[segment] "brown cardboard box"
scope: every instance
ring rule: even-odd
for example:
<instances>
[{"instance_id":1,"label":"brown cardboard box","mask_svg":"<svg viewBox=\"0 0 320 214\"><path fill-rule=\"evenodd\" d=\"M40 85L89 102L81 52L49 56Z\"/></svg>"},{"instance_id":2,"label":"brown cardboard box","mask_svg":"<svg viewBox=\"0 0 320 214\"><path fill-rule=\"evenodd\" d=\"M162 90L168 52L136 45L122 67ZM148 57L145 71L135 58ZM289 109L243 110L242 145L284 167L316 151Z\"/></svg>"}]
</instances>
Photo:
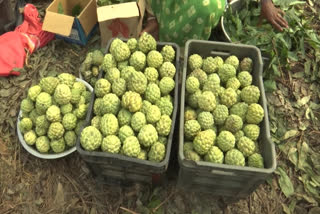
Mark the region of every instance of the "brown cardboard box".
<instances>
[{"instance_id":1,"label":"brown cardboard box","mask_svg":"<svg viewBox=\"0 0 320 214\"><path fill-rule=\"evenodd\" d=\"M46 10L46 13L42 29L49 32L55 33L56 37L64 39L67 41L74 43L85 45L90 37L92 36L94 30L97 23L97 8L95 0L54 0L49 6ZM80 14L76 17L72 17L72 8L79 3L82 9ZM62 5L63 11L64 9L64 14L58 13L59 4Z\"/></svg>"},{"instance_id":2,"label":"brown cardboard box","mask_svg":"<svg viewBox=\"0 0 320 214\"><path fill-rule=\"evenodd\" d=\"M116 37L130 38L133 37L137 38L142 30L142 23L145 12L145 0L139 0L137 3L135 2L124 3L106 6L100 7L97 8L97 14L101 36L101 47L106 47L107 43L108 43L109 39Z\"/></svg>"}]
</instances>

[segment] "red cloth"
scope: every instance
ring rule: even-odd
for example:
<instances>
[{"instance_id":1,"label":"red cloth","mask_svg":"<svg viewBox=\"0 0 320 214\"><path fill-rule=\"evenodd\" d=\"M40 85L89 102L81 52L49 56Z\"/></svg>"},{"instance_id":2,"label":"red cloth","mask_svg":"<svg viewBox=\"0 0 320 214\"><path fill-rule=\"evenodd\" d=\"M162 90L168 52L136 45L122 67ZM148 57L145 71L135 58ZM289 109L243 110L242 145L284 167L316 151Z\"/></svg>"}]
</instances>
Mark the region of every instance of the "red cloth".
<instances>
[{"instance_id":1,"label":"red cloth","mask_svg":"<svg viewBox=\"0 0 320 214\"><path fill-rule=\"evenodd\" d=\"M15 31L6 33L0 36L0 76L20 75L20 72L12 72L13 68L23 68L25 60L26 55L25 48L31 54L37 49L46 45L50 41L54 38L54 34L48 32L42 31L42 22L38 16L38 12L35 6L31 4L27 4L24 8L24 20L22 24L16 27Z\"/></svg>"}]
</instances>

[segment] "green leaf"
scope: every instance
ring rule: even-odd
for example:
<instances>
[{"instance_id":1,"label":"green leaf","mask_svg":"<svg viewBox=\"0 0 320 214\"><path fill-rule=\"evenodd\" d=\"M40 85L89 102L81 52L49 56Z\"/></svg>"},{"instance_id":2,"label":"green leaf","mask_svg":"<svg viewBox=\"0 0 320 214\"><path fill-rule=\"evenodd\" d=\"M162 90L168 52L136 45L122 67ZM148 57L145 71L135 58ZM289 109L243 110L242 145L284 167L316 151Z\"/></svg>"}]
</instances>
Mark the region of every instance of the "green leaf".
<instances>
[{"instance_id":1,"label":"green leaf","mask_svg":"<svg viewBox=\"0 0 320 214\"><path fill-rule=\"evenodd\" d=\"M272 92L276 90L277 90L276 82L273 80L267 80L265 81L264 82L265 91L267 92Z\"/></svg>"},{"instance_id":2,"label":"green leaf","mask_svg":"<svg viewBox=\"0 0 320 214\"><path fill-rule=\"evenodd\" d=\"M63 6L61 2L59 2L58 7L58 11L56 11L60 14L64 14L64 11Z\"/></svg>"},{"instance_id":3,"label":"green leaf","mask_svg":"<svg viewBox=\"0 0 320 214\"><path fill-rule=\"evenodd\" d=\"M311 95L310 95L303 97L303 98L298 100L297 103L299 107L301 107L308 103L310 101Z\"/></svg>"},{"instance_id":4,"label":"green leaf","mask_svg":"<svg viewBox=\"0 0 320 214\"><path fill-rule=\"evenodd\" d=\"M299 131L297 130L290 130L286 132L282 138L282 140L285 140L295 136L299 134Z\"/></svg>"},{"instance_id":5,"label":"green leaf","mask_svg":"<svg viewBox=\"0 0 320 214\"><path fill-rule=\"evenodd\" d=\"M293 147L292 146L289 150L288 155L289 160L296 166L298 163L298 153L297 148Z\"/></svg>"},{"instance_id":6,"label":"green leaf","mask_svg":"<svg viewBox=\"0 0 320 214\"><path fill-rule=\"evenodd\" d=\"M284 194L286 197L290 197L294 192L294 188L292 183L286 172L280 167L277 167L275 173L279 175L280 177L278 181L281 189Z\"/></svg>"}]
</instances>

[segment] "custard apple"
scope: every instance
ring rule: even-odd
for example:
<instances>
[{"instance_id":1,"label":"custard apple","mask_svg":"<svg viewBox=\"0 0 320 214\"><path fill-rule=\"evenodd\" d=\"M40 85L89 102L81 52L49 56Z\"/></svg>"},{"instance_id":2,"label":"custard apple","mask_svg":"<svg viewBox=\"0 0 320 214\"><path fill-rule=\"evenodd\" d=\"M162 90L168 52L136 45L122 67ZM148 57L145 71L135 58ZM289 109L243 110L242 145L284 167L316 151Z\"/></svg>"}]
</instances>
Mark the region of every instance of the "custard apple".
<instances>
[{"instance_id":1,"label":"custard apple","mask_svg":"<svg viewBox=\"0 0 320 214\"><path fill-rule=\"evenodd\" d=\"M206 159L204 160L210 162L214 163L218 163L222 164L224 160L224 155L222 151L216 146L212 146L209 150L207 154L206 154L204 159Z\"/></svg>"},{"instance_id":2,"label":"custard apple","mask_svg":"<svg viewBox=\"0 0 320 214\"><path fill-rule=\"evenodd\" d=\"M48 108L52 105L52 100L51 96L47 93L46 92L42 92L37 96L36 101L36 108L38 113L40 113L44 114Z\"/></svg>"},{"instance_id":3,"label":"custard apple","mask_svg":"<svg viewBox=\"0 0 320 214\"><path fill-rule=\"evenodd\" d=\"M43 92L45 92L51 95L54 93L56 87L59 83L59 79L55 77L46 77L41 79L39 84Z\"/></svg>"},{"instance_id":4,"label":"custard apple","mask_svg":"<svg viewBox=\"0 0 320 214\"><path fill-rule=\"evenodd\" d=\"M258 103L260 96L260 91L258 87L253 85L251 85L242 89L241 94L241 99L248 104L257 103Z\"/></svg>"},{"instance_id":5,"label":"custard apple","mask_svg":"<svg viewBox=\"0 0 320 214\"><path fill-rule=\"evenodd\" d=\"M42 136L47 135L48 128L44 128L36 126L35 131L37 135L38 136Z\"/></svg>"},{"instance_id":6,"label":"custard apple","mask_svg":"<svg viewBox=\"0 0 320 214\"><path fill-rule=\"evenodd\" d=\"M129 66L129 61L128 60L124 60L126 61L119 62L117 68L118 68L120 72L120 77L121 75L121 73L122 69L128 66Z\"/></svg>"},{"instance_id":7,"label":"custard apple","mask_svg":"<svg viewBox=\"0 0 320 214\"><path fill-rule=\"evenodd\" d=\"M81 133L80 132L84 125L86 125L86 121L84 120L79 120L77 124L75 130L74 128L75 133L79 136Z\"/></svg>"},{"instance_id":8,"label":"custard apple","mask_svg":"<svg viewBox=\"0 0 320 214\"><path fill-rule=\"evenodd\" d=\"M188 60L188 64L191 70L192 71L196 69L200 69L201 68L203 64L203 60L201 56L198 54L193 54L189 56Z\"/></svg>"},{"instance_id":9,"label":"custard apple","mask_svg":"<svg viewBox=\"0 0 320 214\"><path fill-rule=\"evenodd\" d=\"M119 153L121 147L121 143L119 138L117 136L113 135L110 135L104 138L103 139L101 146L101 148L103 152L107 152L116 154Z\"/></svg>"},{"instance_id":10,"label":"custard apple","mask_svg":"<svg viewBox=\"0 0 320 214\"><path fill-rule=\"evenodd\" d=\"M159 100L161 96L161 92L159 86L154 83L149 83L145 92L145 99L150 102L154 104Z\"/></svg>"},{"instance_id":11,"label":"custard apple","mask_svg":"<svg viewBox=\"0 0 320 214\"><path fill-rule=\"evenodd\" d=\"M184 119L185 121L192 120L196 120L197 118L197 114L195 110L188 106L186 106L184 114Z\"/></svg>"},{"instance_id":12,"label":"custard apple","mask_svg":"<svg viewBox=\"0 0 320 214\"><path fill-rule=\"evenodd\" d=\"M227 64L231 65L237 70L239 66L239 60L235 55L231 55L233 56L229 56L225 61L225 64Z\"/></svg>"},{"instance_id":13,"label":"custard apple","mask_svg":"<svg viewBox=\"0 0 320 214\"><path fill-rule=\"evenodd\" d=\"M159 136L158 141L159 142L165 145L167 145L168 141L167 137L161 136Z\"/></svg>"},{"instance_id":14,"label":"custard apple","mask_svg":"<svg viewBox=\"0 0 320 214\"><path fill-rule=\"evenodd\" d=\"M219 66L218 72L218 76L219 74L220 80L224 83L225 83L231 78L236 76L236 70L233 65L227 64L223 64L220 68Z\"/></svg>"},{"instance_id":15,"label":"custard apple","mask_svg":"<svg viewBox=\"0 0 320 214\"><path fill-rule=\"evenodd\" d=\"M62 138L54 140L53 139L50 143L50 146L54 153L60 153L64 151L65 149L65 142L63 136Z\"/></svg>"},{"instance_id":16,"label":"custard apple","mask_svg":"<svg viewBox=\"0 0 320 214\"><path fill-rule=\"evenodd\" d=\"M218 136L217 139L217 145L221 150L225 152L230 150L230 149L234 148L235 144L235 138L233 134L231 132L227 131L221 131Z\"/></svg>"},{"instance_id":17,"label":"custard apple","mask_svg":"<svg viewBox=\"0 0 320 214\"><path fill-rule=\"evenodd\" d=\"M146 118L145 114L144 114L141 112L137 112L133 114L131 120L131 126L134 131L139 132L141 128L145 125L146 125L147 121L146 123Z\"/></svg>"},{"instance_id":18,"label":"custard apple","mask_svg":"<svg viewBox=\"0 0 320 214\"><path fill-rule=\"evenodd\" d=\"M101 133L105 136L112 135L116 135L118 131L119 126L117 118L112 114L106 114L101 118L100 125L100 129Z\"/></svg>"},{"instance_id":19,"label":"custard apple","mask_svg":"<svg viewBox=\"0 0 320 214\"><path fill-rule=\"evenodd\" d=\"M147 160L147 152L145 150L141 149L139 155L138 154L137 158L143 160Z\"/></svg>"},{"instance_id":20,"label":"custard apple","mask_svg":"<svg viewBox=\"0 0 320 214\"><path fill-rule=\"evenodd\" d=\"M138 157L139 153L140 155L141 148L139 142L139 140L134 136L129 136L131 137L127 137L125 141L123 142L122 151L123 149L123 154L130 157Z\"/></svg>"},{"instance_id":21,"label":"custard apple","mask_svg":"<svg viewBox=\"0 0 320 214\"><path fill-rule=\"evenodd\" d=\"M192 94L193 93L194 93L200 89L200 85L199 81L196 77L192 76L191 76L187 78L186 82L186 86L185 86L188 93Z\"/></svg>"},{"instance_id":22,"label":"custard apple","mask_svg":"<svg viewBox=\"0 0 320 214\"><path fill-rule=\"evenodd\" d=\"M146 56L143 52L139 51L135 51L131 56L129 60L129 62L130 66L135 67L133 68L137 71L142 71L146 65Z\"/></svg>"},{"instance_id":23,"label":"custard apple","mask_svg":"<svg viewBox=\"0 0 320 214\"><path fill-rule=\"evenodd\" d=\"M32 130L28 131L24 134L24 139L26 143L26 144L30 145L34 145L37 139L37 137L36 133Z\"/></svg>"},{"instance_id":24,"label":"custard apple","mask_svg":"<svg viewBox=\"0 0 320 214\"><path fill-rule=\"evenodd\" d=\"M204 91L209 91L213 93L216 97L217 98L219 98L219 94L221 94L221 86L219 84L215 84L214 81L215 80L208 80L204 83L203 90Z\"/></svg>"},{"instance_id":25,"label":"custard apple","mask_svg":"<svg viewBox=\"0 0 320 214\"><path fill-rule=\"evenodd\" d=\"M60 105L62 105L66 104L70 102L72 96L71 91L68 85L64 84L58 84L56 88L54 94L54 98L56 102Z\"/></svg>"},{"instance_id":26,"label":"custard apple","mask_svg":"<svg viewBox=\"0 0 320 214\"><path fill-rule=\"evenodd\" d=\"M27 98L26 98L22 100L21 103L20 107L22 112L24 113L28 113L32 111L34 108L34 104L31 99ZM50 104L51 106L51 101Z\"/></svg>"},{"instance_id":27,"label":"custard apple","mask_svg":"<svg viewBox=\"0 0 320 214\"><path fill-rule=\"evenodd\" d=\"M167 115L163 115L159 118L161 119L157 122L156 127L158 134L162 136L168 136L170 132L171 128L172 121L170 117Z\"/></svg>"},{"instance_id":28,"label":"custard apple","mask_svg":"<svg viewBox=\"0 0 320 214\"><path fill-rule=\"evenodd\" d=\"M48 129L50 124L50 122L48 121L46 116L44 115L40 115L42 116L38 116L36 119L36 123L35 121L36 126L41 128Z\"/></svg>"},{"instance_id":29,"label":"custard apple","mask_svg":"<svg viewBox=\"0 0 320 214\"><path fill-rule=\"evenodd\" d=\"M121 142L124 142L126 138L130 136L134 136L135 134L133 130L130 126L126 125L122 126L119 130L119 131L118 135Z\"/></svg>"},{"instance_id":30,"label":"custard apple","mask_svg":"<svg viewBox=\"0 0 320 214\"><path fill-rule=\"evenodd\" d=\"M59 80L59 83L62 84L66 85L70 88L68 89L72 88L72 87L76 80L76 77L73 75L69 73L62 73L57 76Z\"/></svg>"},{"instance_id":31,"label":"custard apple","mask_svg":"<svg viewBox=\"0 0 320 214\"><path fill-rule=\"evenodd\" d=\"M120 78L116 80L115 80L112 85L112 92L118 96L119 97L121 97L126 91L126 81L124 79Z\"/></svg>"},{"instance_id":32,"label":"custard apple","mask_svg":"<svg viewBox=\"0 0 320 214\"><path fill-rule=\"evenodd\" d=\"M163 61L166 62L173 62L173 61L175 57L175 51L172 46L168 45L166 45L161 49L161 53L163 57Z\"/></svg>"},{"instance_id":33,"label":"custard apple","mask_svg":"<svg viewBox=\"0 0 320 214\"><path fill-rule=\"evenodd\" d=\"M184 132L186 137L191 139L197 135L201 130L201 127L198 121L196 120L189 120L185 122L184 127Z\"/></svg>"},{"instance_id":34,"label":"custard apple","mask_svg":"<svg viewBox=\"0 0 320 214\"><path fill-rule=\"evenodd\" d=\"M245 137L241 137L237 143L237 146L238 150L242 152L245 157L247 157L251 155L255 152L255 145L254 141L253 141L247 137L243 136Z\"/></svg>"},{"instance_id":35,"label":"custard apple","mask_svg":"<svg viewBox=\"0 0 320 214\"><path fill-rule=\"evenodd\" d=\"M191 150L188 150L184 152L185 159L187 160L196 161L200 161L201 159L201 158L195 151Z\"/></svg>"},{"instance_id":36,"label":"custard apple","mask_svg":"<svg viewBox=\"0 0 320 214\"><path fill-rule=\"evenodd\" d=\"M131 123L132 113L127 110L128 109L122 108L121 108L117 116L118 120L120 126L129 125Z\"/></svg>"},{"instance_id":37,"label":"custard apple","mask_svg":"<svg viewBox=\"0 0 320 214\"><path fill-rule=\"evenodd\" d=\"M166 151L165 145L164 145L161 143L157 142L152 145L148 154L148 159L151 161L157 162L161 162L164 159Z\"/></svg>"},{"instance_id":38,"label":"custard apple","mask_svg":"<svg viewBox=\"0 0 320 214\"><path fill-rule=\"evenodd\" d=\"M83 148L88 151L93 151L97 149L101 146L102 142L102 136L99 130L96 128L92 126L86 126L82 131L80 137L80 143Z\"/></svg>"},{"instance_id":39,"label":"custard apple","mask_svg":"<svg viewBox=\"0 0 320 214\"><path fill-rule=\"evenodd\" d=\"M229 114L229 110L228 110L227 106L223 105L217 105L216 109L213 111L214 121L217 125L223 125Z\"/></svg>"},{"instance_id":40,"label":"custard apple","mask_svg":"<svg viewBox=\"0 0 320 214\"><path fill-rule=\"evenodd\" d=\"M195 77L199 80L200 86L200 87L204 87L203 86L207 80L208 77L206 73L201 69L196 69L192 71L189 76L191 76Z\"/></svg>"},{"instance_id":41,"label":"custard apple","mask_svg":"<svg viewBox=\"0 0 320 214\"><path fill-rule=\"evenodd\" d=\"M86 115L88 108L89 107L88 104L80 104L77 109L74 110L73 113L78 119L83 119Z\"/></svg>"},{"instance_id":42,"label":"custard apple","mask_svg":"<svg viewBox=\"0 0 320 214\"><path fill-rule=\"evenodd\" d=\"M103 110L102 112L103 108L103 98L96 98L94 102L93 111L95 115L99 116L103 116Z\"/></svg>"},{"instance_id":43,"label":"custard apple","mask_svg":"<svg viewBox=\"0 0 320 214\"><path fill-rule=\"evenodd\" d=\"M156 82L158 80L159 74L157 70L158 69L156 69L152 67L147 67L144 71L144 75L145 75L149 83L150 82Z\"/></svg>"},{"instance_id":44,"label":"custard apple","mask_svg":"<svg viewBox=\"0 0 320 214\"><path fill-rule=\"evenodd\" d=\"M173 111L173 103L169 100L164 97L161 97L156 103L156 104L159 108L161 113L161 115L166 115L171 116L171 115Z\"/></svg>"},{"instance_id":45,"label":"custard apple","mask_svg":"<svg viewBox=\"0 0 320 214\"><path fill-rule=\"evenodd\" d=\"M62 123L65 129L68 130L72 130L76 127L77 123L77 118L74 114L70 113L69 113L65 115L64 116L62 120Z\"/></svg>"},{"instance_id":46,"label":"custard apple","mask_svg":"<svg viewBox=\"0 0 320 214\"><path fill-rule=\"evenodd\" d=\"M156 51L157 50L154 50L150 51L147 55L147 63L149 67L152 67L157 69L158 68L162 65L163 61L163 57L160 52Z\"/></svg>"},{"instance_id":47,"label":"custard apple","mask_svg":"<svg viewBox=\"0 0 320 214\"><path fill-rule=\"evenodd\" d=\"M169 94L173 90L175 86L175 82L172 78L168 77L164 77L160 80L159 84L160 90L162 95L164 96Z\"/></svg>"},{"instance_id":48,"label":"custard apple","mask_svg":"<svg viewBox=\"0 0 320 214\"><path fill-rule=\"evenodd\" d=\"M72 89L74 89L79 90L82 94L85 90L86 92L86 87L84 83L80 82L75 82L73 85Z\"/></svg>"},{"instance_id":49,"label":"custard apple","mask_svg":"<svg viewBox=\"0 0 320 214\"><path fill-rule=\"evenodd\" d=\"M252 124L248 124L244 126L243 131L245 135L245 136L254 141L257 140L260 134L260 127L258 125Z\"/></svg>"},{"instance_id":50,"label":"custard apple","mask_svg":"<svg viewBox=\"0 0 320 214\"><path fill-rule=\"evenodd\" d=\"M129 90L136 92L140 94L144 94L145 91L147 87L147 83L148 83L147 79L143 73L141 72L133 72L131 76L131 78L128 83L128 86Z\"/></svg>"},{"instance_id":51,"label":"custard apple","mask_svg":"<svg viewBox=\"0 0 320 214\"><path fill-rule=\"evenodd\" d=\"M240 81L235 77L233 77L229 79L228 80L226 84L226 88L231 88L235 90L238 90L239 89L241 84L240 85Z\"/></svg>"},{"instance_id":52,"label":"custard apple","mask_svg":"<svg viewBox=\"0 0 320 214\"><path fill-rule=\"evenodd\" d=\"M264 115L264 109L258 104L254 103L249 105L246 117L246 122L252 124L260 124L258 123L262 122Z\"/></svg>"},{"instance_id":53,"label":"custard apple","mask_svg":"<svg viewBox=\"0 0 320 214\"><path fill-rule=\"evenodd\" d=\"M253 62L251 58L247 57L245 57L245 58L241 60L240 65L240 70L243 71L247 71L251 73L252 72Z\"/></svg>"},{"instance_id":54,"label":"custard apple","mask_svg":"<svg viewBox=\"0 0 320 214\"><path fill-rule=\"evenodd\" d=\"M202 69L208 74L213 73L217 71L219 66L215 63L215 61L213 57L209 56L210 57L205 58L203 61Z\"/></svg>"},{"instance_id":55,"label":"custard apple","mask_svg":"<svg viewBox=\"0 0 320 214\"><path fill-rule=\"evenodd\" d=\"M193 151L194 150L193 143L191 142L185 142L183 145L183 151L185 152L189 150Z\"/></svg>"},{"instance_id":56,"label":"custard apple","mask_svg":"<svg viewBox=\"0 0 320 214\"><path fill-rule=\"evenodd\" d=\"M114 57L117 62L121 62L126 60L129 59L131 53L129 48L127 44L125 43L121 43L119 44L115 47L113 55Z\"/></svg>"},{"instance_id":57,"label":"custard apple","mask_svg":"<svg viewBox=\"0 0 320 214\"><path fill-rule=\"evenodd\" d=\"M76 133L73 131L66 131L64 135L64 138L65 142L68 147L71 147L75 146L77 138Z\"/></svg>"},{"instance_id":58,"label":"custard apple","mask_svg":"<svg viewBox=\"0 0 320 214\"><path fill-rule=\"evenodd\" d=\"M215 96L212 92L208 91L204 91L199 97L198 95L198 102L199 108L205 111L213 111L216 107L216 101Z\"/></svg>"},{"instance_id":59,"label":"custard apple","mask_svg":"<svg viewBox=\"0 0 320 214\"><path fill-rule=\"evenodd\" d=\"M255 153L251 155L248 158L248 166L253 167L260 168L264 168L264 161L262 156L260 155L262 154Z\"/></svg>"},{"instance_id":60,"label":"custard apple","mask_svg":"<svg viewBox=\"0 0 320 214\"><path fill-rule=\"evenodd\" d=\"M36 125L36 119L39 115L36 110L37 109L33 109L28 116L32 121L34 125L35 123Z\"/></svg>"},{"instance_id":61,"label":"custard apple","mask_svg":"<svg viewBox=\"0 0 320 214\"><path fill-rule=\"evenodd\" d=\"M103 71L107 72L107 70L109 70L111 68L117 67L117 63L115 59L112 54L109 53L105 55L104 58L103 62L101 68L102 66Z\"/></svg>"},{"instance_id":62,"label":"custard apple","mask_svg":"<svg viewBox=\"0 0 320 214\"><path fill-rule=\"evenodd\" d=\"M139 111L141 109L142 105L142 99L140 95L140 94L137 93L132 91L127 91L122 97L122 103L121 101L122 107L126 108L131 112L133 113Z\"/></svg>"},{"instance_id":63,"label":"custard apple","mask_svg":"<svg viewBox=\"0 0 320 214\"><path fill-rule=\"evenodd\" d=\"M140 38L138 40L138 49L144 53L148 53L149 51L156 50L157 44L155 39L149 33L145 32L140 36Z\"/></svg>"},{"instance_id":64,"label":"custard apple","mask_svg":"<svg viewBox=\"0 0 320 214\"><path fill-rule=\"evenodd\" d=\"M25 133L31 130L33 126L33 123L31 119L29 118L24 118L20 121L19 126L19 128L22 133Z\"/></svg>"},{"instance_id":65,"label":"custard apple","mask_svg":"<svg viewBox=\"0 0 320 214\"><path fill-rule=\"evenodd\" d=\"M130 81L132 73L136 72L135 68L131 66L127 66L123 68L120 73L120 77L126 81L127 84Z\"/></svg>"},{"instance_id":66,"label":"custard apple","mask_svg":"<svg viewBox=\"0 0 320 214\"><path fill-rule=\"evenodd\" d=\"M231 88L227 88L221 95L220 97L220 101L221 103L229 108L237 102L237 96L238 96L235 90Z\"/></svg>"},{"instance_id":67,"label":"custard apple","mask_svg":"<svg viewBox=\"0 0 320 214\"><path fill-rule=\"evenodd\" d=\"M207 80L208 80L212 81L214 85L220 85L220 81L221 83L219 75L217 73L213 73L207 76Z\"/></svg>"},{"instance_id":68,"label":"custard apple","mask_svg":"<svg viewBox=\"0 0 320 214\"><path fill-rule=\"evenodd\" d=\"M245 136L243 131L241 130L237 131L234 135L236 140L237 143L241 137Z\"/></svg>"},{"instance_id":69,"label":"custard apple","mask_svg":"<svg viewBox=\"0 0 320 214\"><path fill-rule=\"evenodd\" d=\"M246 115L248 108L248 104L247 104L244 102L240 102L235 104L231 107L230 112L230 114L238 115L244 122Z\"/></svg>"},{"instance_id":70,"label":"custard apple","mask_svg":"<svg viewBox=\"0 0 320 214\"><path fill-rule=\"evenodd\" d=\"M58 139L62 137L63 137L63 135L65 131L64 127L63 126L60 122L54 122L50 124L48 131L48 137L52 140Z\"/></svg>"},{"instance_id":71,"label":"custard apple","mask_svg":"<svg viewBox=\"0 0 320 214\"><path fill-rule=\"evenodd\" d=\"M32 100L32 101L36 101L36 97L41 93L41 87L38 85L37 85L30 87L28 90L28 98Z\"/></svg>"},{"instance_id":72,"label":"custard apple","mask_svg":"<svg viewBox=\"0 0 320 214\"><path fill-rule=\"evenodd\" d=\"M198 107L198 97L202 94L201 90L196 91L195 93L188 95L187 100L187 104L191 107L195 109L199 108Z\"/></svg>"},{"instance_id":73,"label":"custard apple","mask_svg":"<svg viewBox=\"0 0 320 214\"><path fill-rule=\"evenodd\" d=\"M193 141L194 150L200 155L205 155L214 144L214 143L216 136L215 132L213 130L209 129L208 130L202 131L198 133L195 137Z\"/></svg>"},{"instance_id":74,"label":"custard apple","mask_svg":"<svg viewBox=\"0 0 320 214\"><path fill-rule=\"evenodd\" d=\"M100 116L94 116L91 120L91 126L93 126L98 129L100 128L100 124L101 118Z\"/></svg>"},{"instance_id":75,"label":"custard apple","mask_svg":"<svg viewBox=\"0 0 320 214\"><path fill-rule=\"evenodd\" d=\"M132 53L137 50L138 43L136 38L130 38L127 42L127 44L131 52Z\"/></svg>"},{"instance_id":76,"label":"custard apple","mask_svg":"<svg viewBox=\"0 0 320 214\"><path fill-rule=\"evenodd\" d=\"M229 132L235 133L240 130L241 130L243 126L243 122L241 118L237 115L234 115L232 114L228 116L225 122L225 126L226 130L231 131Z\"/></svg>"},{"instance_id":77,"label":"custard apple","mask_svg":"<svg viewBox=\"0 0 320 214\"><path fill-rule=\"evenodd\" d=\"M81 96L81 91L78 89L73 89L75 88L71 89L71 96L70 103L75 104L79 103Z\"/></svg>"},{"instance_id":78,"label":"custard apple","mask_svg":"<svg viewBox=\"0 0 320 214\"><path fill-rule=\"evenodd\" d=\"M146 118L148 123L155 123L159 121L161 116L161 112L158 106L154 105L153 105L149 107L147 111Z\"/></svg>"},{"instance_id":79,"label":"custard apple","mask_svg":"<svg viewBox=\"0 0 320 214\"><path fill-rule=\"evenodd\" d=\"M138 137L140 143L145 147L149 147L155 143L158 139L158 134L156 129L153 125L149 124L145 125L141 128L137 137Z\"/></svg>"},{"instance_id":80,"label":"custard apple","mask_svg":"<svg viewBox=\"0 0 320 214\"><path fill-rule=\"evenodd\" d=\"M61 121L60 108L58 107L59 106L53 105L49 107L46 112L46 117L48 121L53 122L57 122Z\"/></svg>"},{"instance_id":81,"label":"custard apple","mask_svg":"<svg viewBox=\"0 0 320 214\"><path fill-rule=\"evenodd\" d=\"M159 70L160 76L161 78L166 77L174 78L176 72L176 68L175 68L174 64L173 64L170 62L164 62L161 66Z\"/></svg>"},{"instance_id":82,"label":"custard apple","mask_svg":"<svg viewBox=\"0 0 320 214\"><path fill-rule=\"evenodd\" d=\"M249 86L252 84L252 78L251 74L247 71L243 71L238 74L238 79L242 88Z\"/></svg>"},{"instance_id":83,"label":"custard apple","mask_svg":"<svg viewBox=\"0 0 320 214\"><path fill-rule=\"evenodd\" d=\"M91 101L92 93L89 91L84 91L82 94L82 95L85 99L85 103L89 103Z\"/></svg>"},{"instance_id":84,"label":"custard apple","mask_svg":"<svg viewBox=\"0 0 320 214\"><path fill-rule=\"evenodd\" d=\"M106 94L103 98L103 101L102 114L112 113L112 114L116 115L120 109L120 104L121 104L120 100L117 95L116 95L112 93L108 93L110 94Z\"/></svg>"},{"instance_id":85,"label":"custard apple","mask_svg":"<svg viewBox=\"0 0 320 214\"><path fill-rule=\"evenodd\" d=\"M214 124L214 120L213 116L210 112L206 111L202 111L204 112L199 113L197 117L197 121L198 121L200 125L202 130L206 130L212 128Z\"/></svg>"},{"instance_id":86,"label":"custard apple","mask_svg":"<svg viewBox=\"0 0 320 214\"><path fill-rule=\"evenodd\" d=\"M120 69L113 67L115 68L111 68L107 70L104 78L108 80L111 84L116 80L120 78L120 74L121 74L119 70Z\"/></svg>"},{"instance_id":87,"label":"custard apple","mask_svg":"<svg viewBox=\"0 0 320 214\"><path fill-rule=\"evenodd\" d=\"M244 166L245 166L245 158L241 152L238 150L236 149L232 149L228 151L225 155L225 164L231 165Z\"/></svg>"},{"instance_id":88,"label":"custard apple","mask_svg":"<svg viewBox=\"0 0 320 214\"><path fill-rule=\"evenodd\" d=\"M49 151L50 147L50 142L47 136L42 136L38 138L37 139L35 144L37 149L40 153L47 153Z\"/></svg>"},{"instance_id":89,"label":"custard apple","mask_svg":"<svg viewBox=\"0 0 320 214\"><path fill-rule=\"evenodd\" d=\"M115 38L111 43L109 50L112 55L114 55L116 48L119 44L123 44L124 42L118 38Z\"/></svg>"}]
</instances>

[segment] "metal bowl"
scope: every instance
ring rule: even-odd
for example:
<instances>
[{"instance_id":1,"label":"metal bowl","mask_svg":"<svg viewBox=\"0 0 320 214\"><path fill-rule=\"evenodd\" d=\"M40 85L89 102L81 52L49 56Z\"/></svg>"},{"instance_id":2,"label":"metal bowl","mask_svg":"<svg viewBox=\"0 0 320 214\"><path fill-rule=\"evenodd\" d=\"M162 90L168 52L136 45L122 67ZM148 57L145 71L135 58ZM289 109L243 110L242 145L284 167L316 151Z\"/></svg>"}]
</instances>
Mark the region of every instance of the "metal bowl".
<instances>
[{"instance_id":1,"label":"metal bowl","mask_svg":"<svg viewBox=\"0 0 320 214\"><path fill-rule=\"evenodd\" d=\"M21 110L20 109L19 114L17 120L17 130L18 138L21 144L24 148L26 150L31 154L36 157L43 159L56 159L64 157L76 151L76 146L74 146L71 148L60 153L53 153L51 154L41 153L33 146L28 145L24 140L23 134L21 132L19 128L19 125L22 114ZM90 84L89 84L83 80L78 78L76 78L76 81L84 83L88 90L92 93L93 93L93 89ZM89 113L89 109L88 111L87 115Z\"/></svg>"}]
</instances>

